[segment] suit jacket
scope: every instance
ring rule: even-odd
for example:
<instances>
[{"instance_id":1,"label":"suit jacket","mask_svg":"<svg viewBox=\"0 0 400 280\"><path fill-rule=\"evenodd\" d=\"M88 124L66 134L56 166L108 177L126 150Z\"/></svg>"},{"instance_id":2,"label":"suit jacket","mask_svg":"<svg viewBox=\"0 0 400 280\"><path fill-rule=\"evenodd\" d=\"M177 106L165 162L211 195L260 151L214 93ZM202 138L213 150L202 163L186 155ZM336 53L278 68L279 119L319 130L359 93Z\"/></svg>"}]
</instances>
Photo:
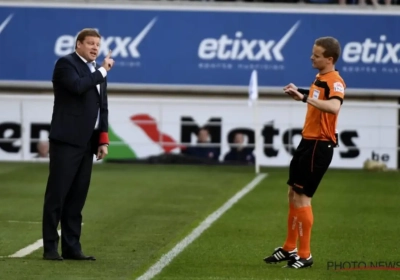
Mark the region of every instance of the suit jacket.
<instances>
[{"instance_id":1,"label":"suit jacket","mask_svg":"<svg viewBox=\"0 0 400 280\"><path fill-rule=\"evenodd\" d=\"M89 141L93 143L104 144L108 144L108 110L107 87L107 80L97 69L92 73L86 63L74 52L61 58L56 62L52 79L54 94L54 102L49 139L62 142L81 147L86 147ZM98 130L95 131L95 125L98 115L98 110L100 110L99 123ZM100 94L95 86L100 83ZM95 137L94 143L93 136Z\"/></svg>"}]
</instances>

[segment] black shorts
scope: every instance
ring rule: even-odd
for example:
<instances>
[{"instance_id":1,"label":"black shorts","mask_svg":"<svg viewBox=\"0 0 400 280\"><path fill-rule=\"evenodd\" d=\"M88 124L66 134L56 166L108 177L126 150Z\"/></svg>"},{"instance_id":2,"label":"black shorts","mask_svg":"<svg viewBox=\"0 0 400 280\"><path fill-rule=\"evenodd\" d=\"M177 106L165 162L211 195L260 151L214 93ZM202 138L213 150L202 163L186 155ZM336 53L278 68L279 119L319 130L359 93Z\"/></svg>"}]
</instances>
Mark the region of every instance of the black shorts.
<instances>
[{"instance_id":1,"label":"black shorts","mask_svg":"<svg viewBox=\"0 0 400 280\"><path fill-rule=\"evenodd\" d=\"M332 160L334 151L335 143L330 141L314 140L308 140L303 138L301 141L294 154L290 164L289 179L287 184L291 186L296 193L305 195L312 198L320 183Z\"/></svg>"}]
</instances>

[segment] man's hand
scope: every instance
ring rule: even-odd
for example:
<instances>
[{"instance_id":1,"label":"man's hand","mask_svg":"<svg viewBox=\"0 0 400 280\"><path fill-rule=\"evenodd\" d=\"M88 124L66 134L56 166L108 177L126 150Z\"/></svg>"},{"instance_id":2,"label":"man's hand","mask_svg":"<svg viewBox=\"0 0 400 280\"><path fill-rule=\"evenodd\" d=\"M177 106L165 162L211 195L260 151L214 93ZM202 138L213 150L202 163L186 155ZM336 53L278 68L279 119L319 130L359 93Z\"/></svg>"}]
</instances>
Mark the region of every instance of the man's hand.
<instances>
[{"instance_id":1,"label":"man's hand","mask_svg":"<svg viewBox=\"0 0 400 280\"><path fill-rule=\"evenodd\" d=\"M114 61L111 57L111 52L113 51L109 50L109 52L106 57L105 56L102 66L107 70L105 71L110 71L113 65L114 65Z\"/></svg>"},{"instance_id":2,"label":"man's hand","mask_svg":"<svg viewBox=\"0 0 400 280\"><path fill-rule=\"evenodd\" d=\"M297 89L291 88L287 88L285 92L289 95L295 100L297 101L301 101L303 99L304 95L297 91Z\"/></svg>"},{"instance_id":3,"label":"man's hand","mask_svg":"<svg viewBox=\"0 0 400 280\"><path fill-rule=\"evenodd\" d=\"M299 100L295 98L298 98L294 96L292 92L293 91L297 91L298 88L292 83L289 84L283 88L283 91L294 99L297 100Z\"/></svg>"},{"instance_id":4,"label":"man's hand","mask_svg":"<svg viewBox=\"0 0 400 280\"><path fill-rule=\"evenodd\" d=\"M283 89L285 93L288 89L292 89L297 90L298 89L297 86L296 86L292 83L289 84L283 88Z\"/></svg>"},{"instance_id":5,"label":"man's hand","mask_svg":"<svg viewBox=\"0 0 400 280\"><path fill-rule=\"evenodd\" d=\"M101 145L103 146L99 146L98 149L97 156L97 160L100 160L105 158L108 153L108 147L105 145Z\"/></svg>"}]
</instances>

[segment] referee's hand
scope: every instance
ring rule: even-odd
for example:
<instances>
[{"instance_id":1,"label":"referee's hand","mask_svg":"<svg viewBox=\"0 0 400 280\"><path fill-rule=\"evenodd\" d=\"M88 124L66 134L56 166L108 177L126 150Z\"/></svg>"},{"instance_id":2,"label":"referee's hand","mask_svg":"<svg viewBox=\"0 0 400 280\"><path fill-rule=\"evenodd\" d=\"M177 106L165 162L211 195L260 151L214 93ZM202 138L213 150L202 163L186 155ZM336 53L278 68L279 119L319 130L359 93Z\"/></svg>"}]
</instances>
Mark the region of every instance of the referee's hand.
<instances>
[{"instance_id":1,"label":"referee's hand","mask_svg":"<svg viewBox=\"0 0 400 280\"><path fill-rule=\"evenodd\" d=\"M296 86L292 83L289 84L283 88L284 92L287 92L287 90L292 89L297 90L298 89L297 86Z\"/></svg>"},{"instance_id":2,"label":"referee's hand","mask_svg":"<svg viewBox=\"0 0 400 280\"><path fill-rule=\"evenodd\" d=\"M295 100L298 101L302 100L304 96L303 94L297 91L297 89L289 88L285 91L285 92Z\"/></svg>"}]
</instances>

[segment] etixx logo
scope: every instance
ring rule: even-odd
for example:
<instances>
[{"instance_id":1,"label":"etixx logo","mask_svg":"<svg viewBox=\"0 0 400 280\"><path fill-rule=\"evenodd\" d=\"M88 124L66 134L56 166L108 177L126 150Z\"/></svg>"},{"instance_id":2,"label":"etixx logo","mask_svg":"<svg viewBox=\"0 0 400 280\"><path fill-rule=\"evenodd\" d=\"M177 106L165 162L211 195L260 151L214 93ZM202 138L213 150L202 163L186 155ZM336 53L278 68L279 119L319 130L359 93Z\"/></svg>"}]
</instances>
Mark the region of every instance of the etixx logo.
<instances>
[{"instance_id":1,"label":"etixx logo","mask_svg":"<svg viewBox=\"0 0 400 280\"><path fill-rule=\"evenodd\" d=\"M346 44L343 49L342 59L345 64L342 68L342 71L347 72L364 72L375 73L380 72L400 74L400 61L399 56L400 46L400 42L390 42L387 35L380 35L379 38L367 38L363 41L351 41Z\"/></svg>"},{"instance_id":2,"label":"etixx logo","mask_svg":"<svg viewBox=\"0 0 400 280\"><path fill-rule=\"evenodd\" d=\"M234 68L239 69L278 70L285 70L283 65L284 57L282 53L283 49L300 25L300 21L297 21L282 37L277 39L253 38L247 38L243 31L236 31L233 38L228 34L222 34L217 38L206 38L201 41L198 48L198 58L200 59L199 68L208 69L214 69L219 68L229 70Z\"/></svg>"},{"instance_id":3,"label":"etixx logo","mask_svg":"<svg viewBox=\"0 0 400 280\"><path fill-rule=\"evenodd\" d=\"M141 67L139 60L141 56L139 49L140 44L145 38L155 23L157 19L153 18L139 33L134 36L128 36L124 37L111 35L109 36L103 36L101 39L100 46L99 57L106 56L109 50L112 49L112 56L116 59L115 66L134 67ZM56 56L63 56L73 52L75 50L75 46L77 35L62 35L56 39L54 51Z\"/></svg>"}]
</instances>

